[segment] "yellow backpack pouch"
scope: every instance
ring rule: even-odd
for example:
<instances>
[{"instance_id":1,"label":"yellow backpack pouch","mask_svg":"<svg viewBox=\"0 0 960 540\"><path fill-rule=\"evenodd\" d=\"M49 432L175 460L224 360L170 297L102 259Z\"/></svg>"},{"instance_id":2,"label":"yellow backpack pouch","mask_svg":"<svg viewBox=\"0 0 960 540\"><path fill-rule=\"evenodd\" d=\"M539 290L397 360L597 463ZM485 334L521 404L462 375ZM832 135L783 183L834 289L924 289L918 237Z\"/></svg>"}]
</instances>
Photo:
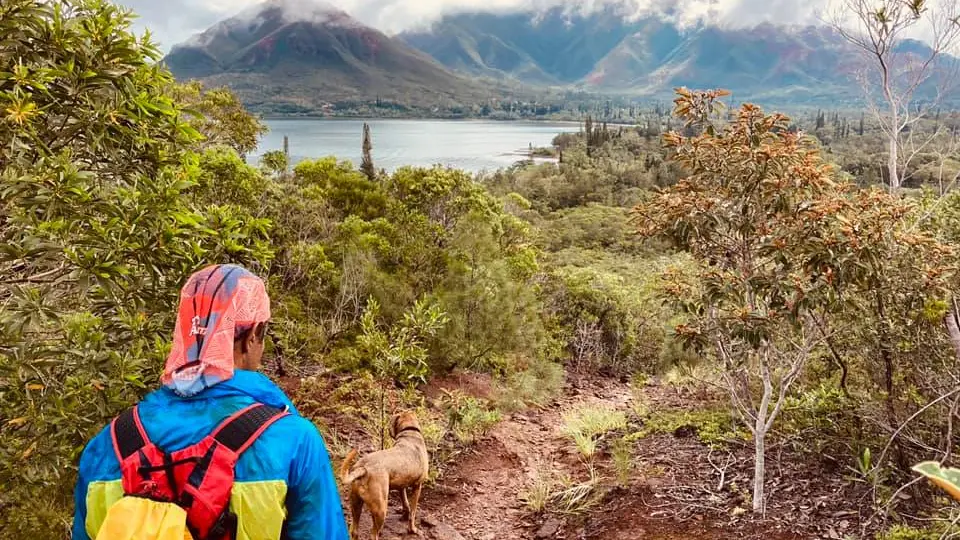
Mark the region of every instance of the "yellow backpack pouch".
<instances>
[{"instance_id":1,"label":"yellow backpack pouch","mask_svg":"<svg viewBox=\"0 0 960 540\"><path fill-rule=\"evenodd\" d=\"M104 522L97 535L96 540L194 540L187 527L187 515L185 510L175 504L160 502L138 497L123 497L109 508Z\"/></svg>"}]
</instances>

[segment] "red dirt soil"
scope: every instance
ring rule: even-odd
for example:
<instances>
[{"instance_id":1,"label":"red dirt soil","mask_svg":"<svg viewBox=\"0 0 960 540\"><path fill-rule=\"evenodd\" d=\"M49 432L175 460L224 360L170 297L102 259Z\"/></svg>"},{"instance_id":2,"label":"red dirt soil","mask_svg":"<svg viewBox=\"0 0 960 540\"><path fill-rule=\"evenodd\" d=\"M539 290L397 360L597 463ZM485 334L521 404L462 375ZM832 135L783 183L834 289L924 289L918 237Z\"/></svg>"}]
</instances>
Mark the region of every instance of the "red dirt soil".
<instances>
[{"instance_id":1,"label":"red dirt soil","mask_svg":"<svg viewBox=\"0 0 960 540\"><path fill-rule=\"evenodd\" d=\"M583 381L567 385L564 396L548 407L509 415L475 444L446 465L441 479L424 489L420 506L421 538L440 540L513 540L536 539L621 540L709 540L752 539L763 540L840 539L859 530L858 512L847 510L859 496L835 473L829 475L801 459L769 458L768 495L772 501L763 520L745 512L744 489L750 485L752 449L744 446L729 453L736 461L727 467L724 489L718 491L717 457L691 433L649 435L639 440L633 450L636 467L628 485L617 487L608 455L597 455L596 466L609 489L601 502L584 516L538 516L529 511L520 498L544 467L583 481L588 473L572 443L561 432L564 413L593 403L628 411L632 396L630 386L609 379ZM433 383L426 393L431 398L451 389L482 396L490 387L481 376L460 376ZM698 401L655 384L642 390L651 408L674 409ZM381 540L412 539L400 517L400 502L391 494L391 509ZM360 539L370 539L370 516L366 511L361 522ZM336 425L348 419L336 418Z\"/></svg>"}]
</instances>

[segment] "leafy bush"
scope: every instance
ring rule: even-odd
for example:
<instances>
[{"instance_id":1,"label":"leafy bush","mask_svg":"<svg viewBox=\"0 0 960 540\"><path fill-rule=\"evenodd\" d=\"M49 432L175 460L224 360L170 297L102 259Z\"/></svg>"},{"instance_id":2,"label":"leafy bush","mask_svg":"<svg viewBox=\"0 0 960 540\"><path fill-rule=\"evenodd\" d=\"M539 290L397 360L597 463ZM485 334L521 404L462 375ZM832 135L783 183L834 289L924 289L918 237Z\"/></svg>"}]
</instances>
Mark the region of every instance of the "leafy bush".
<instances>
[{"instance_id":1,"label":"leafy bush","mask_svg":"<svg viewBox=\"0 0 960 540\"><path fill-rule=\"evenodd\" d=\"M510 213L467 173L443 168L406 168L375 182L336 158L302 162L289 174L285 163L271 163L272 178L240 157L254 147L264 124L245 113L232 93L193 84L178 86L160 64L156 46L131 34L129 14L106 3L14 0L0 5L0 63L16 68L0 74L0 141L0 353L0 528L6 537L55 538L67 535L75 461L85 442L113 416L157 384L181 284L195 269L214 262L241 263L268 277L274 315L269 351L280 368L300 374L325 361L360 375L368 369L407 382L422 381L433 372L461 365L497 370L519 387L532 385L512 359L537 356L534 373L559 378L543 354L550 354L537 284L540 268L529 225ZM35 524L21 505L46 500L54 517ZM527 392L523 400L542 401L543 393ZM484 425L489 419L469 417L468 424Z\"/></svg>"},{"instance_id":2,"label":"leafy bush","mask_svg":"<svg viewBox=\"0 0 960 540\"><path fill-rule=\"evenodd\" d=\"M370 299L377 303L376 325L384 329L400 324L419 302L428 302L444 313L445 323L421 342L427 353L417 374L422 380L428 373L460 367L506 371L505 358L538 349L547 336L538 315L542 308L533 283L538 271L537 252L528 245L529 227L503 210L503 206L463 172L442 168L403 168L375 183L347 163L330 158L298 163L292 181L271 187L270 210L277 222L275 240L280 247L272 270L280 287L292 293L278 310L309 319L321 339L295 346L314 349L308 358L326 356L326 361L346 370L371 367L374 350L357 345L364 331L361 320Z\"/></svg>"},{"instance_id":3,"label":"leafy bush","mask_svg":"<svg viewBox=\"0 0 960 540\"><path fill-rule=\"evenodd\" d=\"M543 407L559 394L564 383L565 373L562 365L542 358L536 358L529 362L514 361L513 370L506 375L499 385L494 399L498 409L509 411L517 410L530 406Z\"/></svg>"},{"instance_id":4,"label":"leafy bush","mask_svg":"<svg viewBox=\"0 0 960 540\"><path fill-rule=\"evenodd\" d=\"M459 391L445 392L440 401L440 407L446 411L448 428L456 437L459 442L469 444L474 442L483 435L493 426L500 421L501 415L499 411L490 407L489 403L484 400L471 396Z\"/></svg>"},{"instance_id":5,"label":"leafy bush","mask_svg":"<svg viewBox=\"0 0 960 540\"><path fill-rule=\"evenodd\" d=\"M666 268L685 260L679 257L665 256L647 258L576 249L555 253L551 261L553 269L545 287L548 312L555 324L559 339L565 342L571 366L577 370L603 371L618 375L640 371L655 373L661 369L662 351L671 340L666 328L676 317L663 306L663 283L659 274Z\"/></svg>"},{"instance_id":6,"label":"leafy bush","mask_svg":"<svg viewBox=\"0 0 960 540\"><path fill-rule=\"evenodd\" d=\"M644 424L642 429L629 435L629 439L637 439L656 433L680 436L688 434L694 435L704 444L714 448L721 448L731 443L747 441L751 440L751 435L733 419L729 411L713 410L706 409L695 411L665 411L652 413Z\"/></svg>"},{"instance_id":7,"label":"leafy bush","mask_svg":"<svg viewBox=\"0 0 960 540\"><path fill-rule=\"evenodd\" d=\"M0 306L0 418L10 419L0 426L0 530L5 537L63 538L67 533L75 460L85 443L107 420L154 385L161 367L180 285L191 272L210 262L236 262L260 268L273 256L266 241L268 222L253 220L236 206L193 204L204 188L205 168L215 155L197 156L203 139L169 95L174 81L157 63L159 52L154 45L131 34L129 15L108 3L11 0L0 5L0 63L13 71L0 73L0 106L7 114L0 123ZM46 517L38 522L29 518L37 509L31 503L45 500Z\"/></svg>"},{"instance_id":8,"label":"leafy bush","mask_svg":"<svg viewBox=\"0 0 960 540\"><path fill-rule=\"evenodd\" d=\"M361 320L362 333L358 338L358 348L371 362L378 375L396 381L407 383L424 383L429 372L428 354L423 342L436 334L447 321L446 315L439 310L438 306L419 301L414 306L412 310L405 315L402 321L386 332L378 328L375 322L379 311L379 304L371 299Z\"/></svg>"},{"instance_id":9,"label":"leafy bush","mask_svg":"<svg viewBox=\"0 0 960 540\"><path fill-rule=\"evenodd\" d=\"M790 444L798 450L819 455L828 455L841 460L849 457L853 452L858 442L855 432L856 403L838 388L822 385L788 398L785 402L779 430Z\"/></svg>"}]
</instances>

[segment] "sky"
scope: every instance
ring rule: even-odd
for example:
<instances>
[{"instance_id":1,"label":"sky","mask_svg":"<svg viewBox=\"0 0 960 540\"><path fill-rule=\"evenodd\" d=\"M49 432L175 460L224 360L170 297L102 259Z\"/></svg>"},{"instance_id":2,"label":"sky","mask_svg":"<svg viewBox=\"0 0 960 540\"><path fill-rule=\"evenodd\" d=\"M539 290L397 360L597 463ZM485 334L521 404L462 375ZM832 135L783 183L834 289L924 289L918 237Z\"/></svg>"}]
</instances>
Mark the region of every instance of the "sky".
<instances>
[{"instance_id":1,"label":"sky","mask_svg":"<svg viewBox=\"0 0 960 540\"><path fill-rule=\"evenodd\" d=\"M816 23L831 9L830 4L839 0L283 0L299 6L306 2L318 4L325 3L345 11L360 21L390 34L413 28L424 26L446 14L469 11L492 11L501 12L526 11L562 5L572 9L592 9L607 2L626 3L631 13L649 13L653 10L669 9L680 22L688 23L702 21L730 26L751 26L764 22L797 25ZM263 2L263 0L116 0L133 9L140 17L137 22L138 31L148 27L165 50L220 21Z\"/></svg>"}]
</instances>

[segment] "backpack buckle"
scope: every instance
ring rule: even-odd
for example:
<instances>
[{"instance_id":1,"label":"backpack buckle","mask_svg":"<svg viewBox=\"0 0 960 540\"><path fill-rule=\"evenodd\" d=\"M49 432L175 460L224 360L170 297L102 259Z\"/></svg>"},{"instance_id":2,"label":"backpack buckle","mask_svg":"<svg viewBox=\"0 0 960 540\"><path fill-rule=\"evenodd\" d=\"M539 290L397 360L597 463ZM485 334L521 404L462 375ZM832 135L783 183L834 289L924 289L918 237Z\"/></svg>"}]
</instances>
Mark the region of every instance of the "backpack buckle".
<instances>
[{"instance_id":1,"label":"backpack buckle","mask_svg":"<svg viewBox=\"0 0 960 540\"><path fill-rule=\"evenodd\" d=\"M214 540L233 539L235 538L238 525L238 517L227 508L219 517L211 528L206 540Z\"/></svg>"}]
</instances>

